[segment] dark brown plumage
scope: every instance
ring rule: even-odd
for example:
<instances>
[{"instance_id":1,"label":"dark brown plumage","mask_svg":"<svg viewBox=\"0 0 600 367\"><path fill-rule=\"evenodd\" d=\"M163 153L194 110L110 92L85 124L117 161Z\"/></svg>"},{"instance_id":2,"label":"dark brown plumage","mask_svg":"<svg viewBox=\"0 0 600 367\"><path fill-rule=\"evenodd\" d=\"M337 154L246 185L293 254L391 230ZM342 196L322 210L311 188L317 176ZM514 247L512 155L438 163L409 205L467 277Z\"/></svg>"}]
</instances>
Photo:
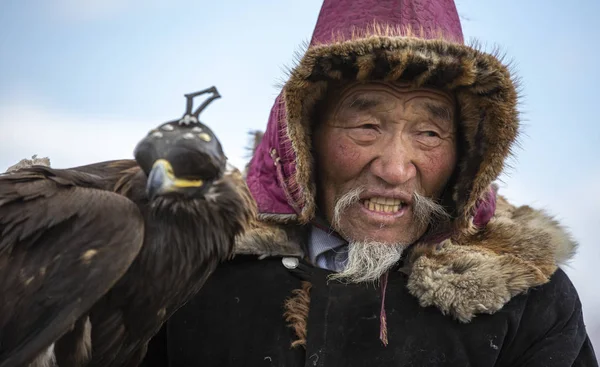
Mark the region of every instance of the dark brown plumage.
<instances>
[{"instance_id":1,"label":"dark brown plumage","mask_svg":"<svg viewBox=\"0 0 600 367\"><path fill-rule=\"evenodd\" d=\"M219 263L231 256L235 237L242 233L254 215L254 204L239 171L226 169L226 161L219 142L211 131L196 118L205 105L192 114L190 100L196 95L188 95L188 110L182 119L169 122L150 132L136 148L136 159L105 162L69 169L57 169L35 166L0 176L0 345L0 367L38 365L49 362L54 354L58 366L136 366L145 354L148 341L171 315L197 292Z\"/></svg>"}]
</instances>

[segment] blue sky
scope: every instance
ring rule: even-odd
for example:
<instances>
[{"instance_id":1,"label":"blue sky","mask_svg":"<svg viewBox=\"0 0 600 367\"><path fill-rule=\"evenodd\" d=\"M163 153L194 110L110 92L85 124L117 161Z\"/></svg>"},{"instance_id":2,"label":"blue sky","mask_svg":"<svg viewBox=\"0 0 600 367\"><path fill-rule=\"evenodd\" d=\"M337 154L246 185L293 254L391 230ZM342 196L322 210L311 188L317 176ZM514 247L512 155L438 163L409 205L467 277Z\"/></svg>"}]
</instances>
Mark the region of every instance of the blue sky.
<instances>
[{"instance_id":1,"label":"blue sky","mask_svg":"<svg viewBox=\"0 0 600 367\"><path fill-rule=\"evenodd\" d=\"M309 40L321 5L317 0L290 1L92 0L3 0L0 5L0 170L4 169L21 159L36 154L50 157L54 167L65 167L105 160L131 157L134 146L148 130L164 121L180 117L185 107L183 94L216 85L223 97L203 113L202 118L219 136L232 163L240 166L245 163L248 130L263 128L286 67L294 63L293 53ZM596 296L595 269L600 261L600 248L595 230L600 226L600 163L600 121L598 117L600 74L597 68L600 52L598 48L600 1L586 0L568 3L551 0L501 1L456 0L466 40L478 39L487 51L499 46L513 63L522 81L522 106L524 125L521 147L501 183L501 192L517 204L528 204L545 209L569 228L580 243L579 253L567 271L578 288L596 348L600 350L600 296Z\"/></svg>"}]
</instances>

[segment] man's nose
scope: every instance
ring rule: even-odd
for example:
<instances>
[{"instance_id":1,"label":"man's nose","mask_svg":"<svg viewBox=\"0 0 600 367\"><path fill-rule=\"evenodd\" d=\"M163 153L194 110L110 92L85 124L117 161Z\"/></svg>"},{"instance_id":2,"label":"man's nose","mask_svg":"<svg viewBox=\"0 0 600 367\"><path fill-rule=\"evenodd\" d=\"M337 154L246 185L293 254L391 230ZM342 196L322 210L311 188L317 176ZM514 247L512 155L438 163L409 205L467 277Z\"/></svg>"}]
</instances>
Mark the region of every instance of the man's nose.
<instances>
[{"instance_id":1,"label":"man's nose","mask_svg":"<svg viewBox=\"0 0 600 367\"><path fill-rule=\"evenodd\" d=\"M370 171L376 176L390 185L395 186L405 184L417 175L417 169L414 163L414 155L411 148L404 142L398 139L388 146L382 146L381 150L376 159L371 162Z\"/></svg>"}]
</instances>

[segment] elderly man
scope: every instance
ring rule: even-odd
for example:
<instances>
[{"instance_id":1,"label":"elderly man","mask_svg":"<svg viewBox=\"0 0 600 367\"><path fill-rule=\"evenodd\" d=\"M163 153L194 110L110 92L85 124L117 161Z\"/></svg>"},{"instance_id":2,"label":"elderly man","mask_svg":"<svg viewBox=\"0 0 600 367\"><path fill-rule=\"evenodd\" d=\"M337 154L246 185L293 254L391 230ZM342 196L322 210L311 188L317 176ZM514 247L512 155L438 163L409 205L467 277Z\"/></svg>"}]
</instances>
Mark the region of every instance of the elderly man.
<instances>
[{"instance_id":1,"label":"elderly man","mask_svg":"<svg viewBox=\"0 0 600 367\"><path fill-rule=\"evenodd\" d=\"M177 312L153 341L144 365L198 366L598 366L584 325L581 305L573 285L558 265L572 256L575 244L556 221L529 207L514 207L497 194L493 182L499 175L518 133L517 94L511 73L495 56L464 45L458 16L453 1L325 0L309 47L291 74L272 110L267 128L249 166L247 181L261 213L254 229L238 240L236 257L220 267L195 299Z\"/></svg>"}]
</instances>

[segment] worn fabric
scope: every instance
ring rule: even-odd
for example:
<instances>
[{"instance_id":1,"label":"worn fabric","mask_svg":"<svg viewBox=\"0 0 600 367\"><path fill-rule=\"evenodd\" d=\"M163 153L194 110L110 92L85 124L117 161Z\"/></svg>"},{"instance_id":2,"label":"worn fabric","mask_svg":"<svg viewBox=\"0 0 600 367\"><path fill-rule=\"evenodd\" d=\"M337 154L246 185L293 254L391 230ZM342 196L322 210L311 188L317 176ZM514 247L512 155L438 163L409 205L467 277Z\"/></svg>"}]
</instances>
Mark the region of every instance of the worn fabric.
<instances>
[{"instance_id":1,"label":"worn fabric","mask_svg":"<svg viewBox=\"0 0 600 367\"><path fill-rule=\"evenodd\" d=\"M208 366L276 366L280 367L321 366L328 367L345 366L465 366L530 367L597 366L591 344L586 334L580 305L575 289L562 270L557 271L550 282L514 298L496 315L483 315L466 324L458 323L432 307L421 307L417 299L407 291L407 276L400 272L391 272L385 306L387 311L389 344L385 347L379 339L379 311L381 299L379 290L371 285L346 285L336 282L327 282L328 271L301 264L299 268L291 270L284 267L280 258L257 259L249 256L240 256L218 269L199 294L169 320L168 325L150 345L149 350L155 358L147 358L144 367L164 366L168 355L169 367ZM296 335L282 317L285 300L307 279L311 282L309 315L307 319L307 338L305 346L291 347Z\"/></svg>"},{"instance_id":2,"label":"worn fabric","mask_svg":"<svg viewBox=\"0 0 600 367\"><path fill-rule=\"evenodd\" d=\"M411 276L406 267L410 254L390 272L385 303L389 345L383 346L379 337L381 297L380 288L373 284L344 284L326 279L332 272L312 266L302 247L310 238L310 226L275 226L250 233L239 244L237 256L219 267L198 295L174 315L152 342L144 366L226 366L361 366L384 365L411 366L598 366L594 350L587 335L581 305L576 290L564 272L558 269L545 284L533 287L507 300L501 309L490 314L485 311L471 317L467 322L457 320L448 309L426 304L411 293ZM447 274L456 285L465 288L461 298L447 300L447 307L453 303L467 309L482 286L496 295L494 288L503 285L502 278L493 283L482 282L463 264L456 263L455 273L462 273L466 279ZM495 231L515 238L516 243L527 243L536 227L548 225L541 213L527 211L518 215L530 217L524 222L529 228L528 232L518 233L508 224ZM510 207L502 199L489 225L496 226L511 214L525 209ZM476 271L494 273L498 277L504 277L493 262ZM286 257L299 258L299 266L291 269L283 264ZM439 288L439 292L452 297L452 292Z\"/></svg>"}]
</instances>

